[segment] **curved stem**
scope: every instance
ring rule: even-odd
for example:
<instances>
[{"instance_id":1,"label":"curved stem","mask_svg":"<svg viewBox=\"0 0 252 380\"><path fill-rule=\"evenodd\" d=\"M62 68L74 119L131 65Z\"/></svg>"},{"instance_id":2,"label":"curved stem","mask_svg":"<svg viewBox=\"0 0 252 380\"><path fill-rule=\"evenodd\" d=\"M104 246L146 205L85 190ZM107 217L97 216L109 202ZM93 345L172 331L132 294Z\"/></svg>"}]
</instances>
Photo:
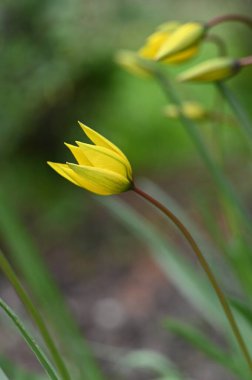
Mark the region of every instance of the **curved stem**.
<instances>
[{"instance_id":1,"label":"curved stem","mask_svg":"<svg viewBox=\"0 0 252 380\"><path fill-rule=\"evenodd\" d=\"M250 27L252 27L252 18L248 17L244 15L234 14L228 14L226 15L225 15L214 18L208 22L207 23L207 27L212 27L217 25L223 22L230 21L234 21L241 22L249 26Z\"/></svg>"},{"instance_id":2,"label":"curved stem","mask_svg":"<svg viewBox=\"0 0 252 380\"><path fill-rule=\"evenodd\" d=\"M240 348L249 367L252 373L252 360L249 352L235 320L226 298L217 281L214 274L211 269L206 260L200 249L192 236L188 230L184 225L171 211L158 201L142 190L134 186L133 191L153 205L157 208L169 218L177 227L183 235L191 247L200 263L201 266L205 272L217 296L229 323L235 337Z\"/></svg>"},{"instance_id":3,"label":"curved stem","mask_svg":"<svg viewBox=\"0 0 252 380\"><path fill-rule=\"evenodd\" d=\"M227 56L228 54L227 47L223 39L221 39L218 35L212 34L207 34L205 40L207 42L209 42L214 43L218 50L219 56Z\"/></svg>"},{"instance_id":4,"label":"curved stem","mask_svg":"<svg viewBox=\"0 0 252 380\"><path fill-rule=\"evenodd\" d=\"M50 352L53 359L63 380L71 380L70 376L67 369L55 344L41 316L33 304L23 287L9 263L1 251L0 252L0 267L14 288L21 301L28 312L37 326L42 336L47 347Z\"/></svg>"}]
</instances>

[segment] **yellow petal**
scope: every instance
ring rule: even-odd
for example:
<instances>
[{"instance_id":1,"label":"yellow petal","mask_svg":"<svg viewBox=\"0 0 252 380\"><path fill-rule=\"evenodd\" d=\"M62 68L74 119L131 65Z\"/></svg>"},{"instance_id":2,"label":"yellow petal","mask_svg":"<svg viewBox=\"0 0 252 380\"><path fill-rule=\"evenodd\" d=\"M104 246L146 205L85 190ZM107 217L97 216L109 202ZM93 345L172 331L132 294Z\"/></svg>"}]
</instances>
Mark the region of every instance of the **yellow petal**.
<instances>
[{"instance_id":1,"label":"yellow petal","mask_svg":"<svg viewBox=\"0 0 252 380\"><path fill-rule=\"evenodd\" d=\"M163 45L168 43L172 32L160 31L150 36L147 40L146 44L139 50L138 54L142 57L148 59L155 59L158 52ZM195 44L195 45L180 52L172 55L162 60L163 63L173 64L180 63L189 59L197 54L199 49L199 44Z\"/></svg>"},{"instance_id":2,"label":"yellow petal","mask_svg":"<svg viewBox=\"0 0 252 380\"><path fill-rule=\"evenodd\" d=\"M97 132L83 124L84 123L79 122L79 124L85 133L88 137L95 145L103 147L111 150L120 155L123 159L128 171L128 174L131 178L132 172L131 166L127 158L121 150L115 145Z\"/></svg>"},{"instance_id":3,"label":"yellow petal","mask_svg":"<svg viewBox=\"0 0 252 380\"><path fill-rule=\"evenodd\" d=\"M68 165L59 163L49 162L48 160L47 164L51 167L59 174L71 182L78 186L80 186L76 180L71 175L72 170L70 169Z\"/></svg>"},{"instance_id":4,"label":"yellow petal","mask_svg":"<svg viewBox=\"0 0 252 380\"><path fill-rule=\"evenodd\" d=\"M168 21L170 22L166 22L158 26L157 30L165 32L169 32L170 33L174 31L181 25L181 23L177 21Z\"/></svg>"},{"instance_id":5,"label":"yellow petal","mask_svg":"<svg viewBox=\"0 0 252 380\"><path fill-rule=\"evenodd\" d=\"M68 163L69 168L78 175L79 181L80 186L94 193L101 195L107 195L118 194L125 191L129 190L131 186L131 182L126 178L116 173L112 172L108 170L95 168L94 167L84 166Z\"/></svg>"},{"instance_id":6,"label":"yellow petal","mask_svg":"<svg viewBox=\"0 0 252 380\"><path fill-rule=\"evenodd\" d=\"M157 54L160 49L162 45L168 41L171 35L180 25L178 22L174 21L170 22L167 22L159 26L157 31L150 35L146 40L145 44L138 52L139 56L143 57L144 58L155 59Z\"/></svg>"},{"instance_id":7,"label":"yellow petal","mask_svg":"<svg viewBox=\"0 0 252 380\"><path fill-rule=\"evenodd\" d=\"M171 35L169 39L162 45L156 56L156 60L163 60L166 58L170 57L175 54L182 52L195 45L198 45L203 38L206 32L206 28L204 24L199 23L195 22L187 23L182 25L175 29L175 30Z\"/></svg>"},{"instance_id":8,"label":"yellow petal","mask_svg":"<svg viewBox=\"0 0 252 380\"><path fill-rule=\"evenodd\" d=\"M140 49L138 53L141 57L149 59L154 59L161 46L169 39L170 33L161 31L159 31L154 33L148 37L144 46Z\"/></svg>"},{"instance_id":9,"label":"yellow petal","mask_svg":"<svg viewBox=\"0 0 252 380\"><path fill-rule=\"evenodd\" d=\"M120 155L109 149L100 146L87 144L80 142L76 142L84 154L90 162L92 166L98 168L102 168L119 174L125 177L129 177L129 179L132 179L131 171L129 174L128 171L128 167L127 167L124 159Z\"/></svg>"},{"instance_id":10,"label":"yellow petal","mask_svg":"<svg viewBox=\"0 0 252 380\"><path fill-rule=\"evenodd\" d=\"M77 161L80 165L85 165L87 166L92 165L91 163L85 155L82 149L79 148L81 147L76 146L66 143L65 144L70 150Z\"/></svg>"},{"instance_id":11,"label":"yellow petal","mask_svg":"<svg viewBox=\"0 0 252 380\"><path fill-rule=\"evenodd\" d=\"M193 57L198 53L199 49L199 45L197 44L195 44L195 45L179 53L173 55L168 58L164 59L162 62L164 63L175 64L183 62Z\"/></svg>"},{"instance_id":12,"label":"yellow petal","mask_svg":"<svg viewBox=\"0 0 252 380\"><path fill-rule=\"evenodd\" d=\"M97 132L80 122L78 122L81 127L85 133L89 138L95 145L104 147L113 151L114 151L120 155L125 159L128 161L126 157L120 149L104 137Z\"/></svg>"}]
</instances>

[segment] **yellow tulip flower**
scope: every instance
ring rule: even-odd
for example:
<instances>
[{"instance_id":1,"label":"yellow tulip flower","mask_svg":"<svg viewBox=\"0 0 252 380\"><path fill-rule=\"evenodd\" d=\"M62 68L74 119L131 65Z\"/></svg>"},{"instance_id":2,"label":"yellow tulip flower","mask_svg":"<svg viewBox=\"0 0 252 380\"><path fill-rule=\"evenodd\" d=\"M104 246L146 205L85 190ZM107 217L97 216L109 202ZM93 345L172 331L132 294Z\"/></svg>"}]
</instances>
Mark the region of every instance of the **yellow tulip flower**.
<instances>
[{"instance_id":1,"label":"yellow tulip flower","mask_svg":"<svg viewBox=\"0 0 252 380\"><path fill-rule=\"evenodd\" d=\"M199 24L190 24L189 32L190 38L188 37L188 33L185 33L185 28L188 32L188 24L181 24L175 21L166 23L160 26L157 31L152 34L148 37L144 46L139 50L138 54L143 58L162 61L163 63L176 64L187 60L197 54L199 47L199 42L201 38L200 31L203 25Z\"/></svg>"},{"instance_id":2,"label":"yellow tulip flower","mask_svg":"<svg viewBox=\"0 0 252 380\"><path fill-rule=\"evenodd\" d=\"M167 41L174 30L180 25L178 22L174 21L175 22L168 22L159 26L157 31L152 34L146 39L146 43L145 44L138 52L139 56L140 56L147 59L155 59L156 55L158 52L161 46Z\"/></svg>"},{"instance_id":3,"label":"yellow tulip flower","mask_svg":"<svg viewBox=\"0 0 252 380\"><path fill-rule=\"evenodd\" d=\"M94 193L101 195L109 195L122 193L132 188L133 185L131 165L125 155L112 143L104 137L92 129L81 123L79 123L81 127L87 136L94 144L88 144L81 142L76 142L77 145L66 144L78 163L68 163L64 164L60 163L48 162L49 165L59 174L74 184Z\"/></svg>"}]
</instances>

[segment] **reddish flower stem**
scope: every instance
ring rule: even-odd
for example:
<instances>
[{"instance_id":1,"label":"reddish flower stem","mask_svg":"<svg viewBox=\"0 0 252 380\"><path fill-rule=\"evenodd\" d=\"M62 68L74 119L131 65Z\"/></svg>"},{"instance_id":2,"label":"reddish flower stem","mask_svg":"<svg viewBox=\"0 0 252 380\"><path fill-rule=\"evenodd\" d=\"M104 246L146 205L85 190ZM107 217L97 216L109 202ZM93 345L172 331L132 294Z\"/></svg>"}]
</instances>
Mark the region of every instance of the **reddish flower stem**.
<instances>
[{"instance_id":1,"label":"reddish flower stem","mask_svg":"<svg viewBox=\"0 0 252 380\"><path fill-rule=\"evenodd\" d=\"M215 26L223 22L230 21L234 21L241 22L249 26L250 27L252 27L252 18L248 17L244 15L232 14L229 14L221 16L211 19L213 20L208 21L206 25L207 25L208 28Z\"/></svg>"},{"instance_id":2,"label":"reddish flower stem","mask_svg":"<svg viewBox=\"0 0 252 380\"><path fill-rule=\"evenodd\" d=\"M252 65L252 56L246 56L248 57L243 57L239 59L239 65L241 66L245 66Z\"/></svg>"},{"instance_id":3,"label":"reddish flower stem","mask_svg":"<svg viewBox=\"0 0 252 380\"><path fill-rule=\"evenodd\" d=\"M225 314L235 337L239 346L250 369L252 372L252 361L251 357L244 340L241 334L238 326L235 320L232 312L226 298L217 281L215 276L201 251L191 234L181 221L167 208L165 206L145 192L134 185L132 190L153 205L169 218L177 227L183 235L189 244L196 255L214 290L217 296Z\"/></svg>"}]
</instances>

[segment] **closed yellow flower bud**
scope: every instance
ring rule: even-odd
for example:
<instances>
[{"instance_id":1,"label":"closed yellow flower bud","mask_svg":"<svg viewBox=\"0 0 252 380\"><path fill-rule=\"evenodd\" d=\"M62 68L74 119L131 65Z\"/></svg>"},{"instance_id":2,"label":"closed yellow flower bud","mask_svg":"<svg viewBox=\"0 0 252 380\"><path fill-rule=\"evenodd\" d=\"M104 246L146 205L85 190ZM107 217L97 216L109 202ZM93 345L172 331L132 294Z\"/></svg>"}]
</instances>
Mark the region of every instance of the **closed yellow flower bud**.
<instances>
[{"instance_id":1,"label":"closed yellow flower bud","mask_svg":"<svg viewBox=\"0 0 252 380\"><path fill-rule=\"evenodd\" d=\"M174 21L175 22L168 22L163 24L159 26L157 31L152 34L146 39L146 43L145 44L138 52L139 56L149 59L155 59L157 53L160 49L160 48L167 40L180 24L178 22Z\"/></svg>"},{"instance_id":2,"label":"closed yellow flower bud","mask_svg":"<svg viewBox=\"0 0 252 380\"><path fill-rule=\"evenodd\" d=\"M150 63L140 57L134 52L126 50L121 50L116 53L115 58L115 62L132 74L146 78L151 77L153 74L153 70Z\"/></svg>"},{"instance_id":3,"label":"closed yellow flower bud","mask_svg":"<svg viewBox=\"0 0 252 380\"><path fill-rule=\"evenodd\" d=\"M150 35L147 39L145 44L138 52L139 56L148 59L152 60L156 60L158 55L160 51L162 51L163 47L168 45L173 37L174 33L181 28L181 24L175 21L173 22L169 22L161 25L156 32ZM173 64L179 63L185 61L189 59L197 53L198 49L198 45L194 45L177 53L172 54L162 59L163 63Z\"/></svg>"},{"instance_id":4,"label":"closed yellow flower bud","mask_svg":"<svg viewBox=\"0 0 252 380\"><path fill-rule=\"evenodd\" d=\"M221 81L226 79L234 75L239 71L241 66L238 61L232 58L223 57L221 58L217 58L209 60L199 64L192 68L180 74L177 78L178 81L183 82L191 81L196 82L206 82Z\"/></svg>"},{"instance_id":5,"label":"closed yellow flower bud","mask_svg":"<svg viewBox=\"0 0 252 380\"><path fill-rule=\"evenodd\" d=\"M190 54L188 53L190 57L196 53L198 49L200 41L202 40L205 35L207 29L204 24L195 22L186 23L179 26L173 31L167 41L161 45L156 55L156 60L162 61L171 58L175 55L184 53L189 50Z\"/></svg>"},{"instance_id":6,"label":"closed yellow flower bud","mask_svg":"<svg viewBox=\"0 0 252 380\"><path fill-rule=\"evenodd\" d=\"M164 110L165 115L171 118L179 118L180 115L183 115L192 120L198 121L202 121L207 119L209 114L209 112L200 104L196 102L188 101L181 103L181 107L174 104L170 104L165 107Z\"/></svg>"},{"instance_id":7,"label":"closed yellow flower bud","mask_svg":"<svg viewBox=\"0 0 252 380\"><path fill-rule=\"evenodd\" d=\"M94 193L101 195L109 195L122 193L132 188L133 183L131 166L128 160L121 150L104 137L82 123L79 123L85 133L94 144L88 144L81 142L76 142L77 145L66 144L78 163L68 163L64 164L51 162L47 162L56 172L74 184Z\"/></svg>"}]
</instances>

